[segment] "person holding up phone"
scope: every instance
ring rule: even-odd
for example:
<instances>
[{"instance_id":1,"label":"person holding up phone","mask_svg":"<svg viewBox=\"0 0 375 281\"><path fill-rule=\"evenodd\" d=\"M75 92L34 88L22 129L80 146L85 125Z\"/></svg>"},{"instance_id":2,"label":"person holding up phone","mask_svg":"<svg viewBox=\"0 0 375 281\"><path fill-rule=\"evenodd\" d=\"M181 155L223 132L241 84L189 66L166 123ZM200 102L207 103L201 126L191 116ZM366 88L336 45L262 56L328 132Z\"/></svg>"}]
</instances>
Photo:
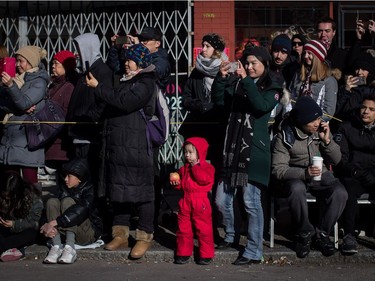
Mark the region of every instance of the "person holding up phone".
<instances>
[{"instance_id":1,"label":"person holding up phone","mask_svg":"<svg viewBox=\"0 0 375 281\"><path fill-rule=\"evenodd\" d=\"M268 122L272 110L278 104L282 91L282 87L274 82L270 75L270 67L271 55L265 47L250 46L244 50L242 59L238 63L235 80L228 74L229 62L223 62L220 66L220 70L213 83L212 88L213 102L231 110L226 129L221 172L216 194L215 202L222 216L226 234L222 243L218 244L217 248L227 248L233 246L239 233L235 230L233 200L236 195L241 197L246 212L248 225L247 232L247 243L244 250L232 264L236 265L259 264L263 258L263 235L264 221L261 200L263 191L267 188L270 177L271 163L270 140L268 129Z\"/></svg>"},{"instance_id":2,"label":"person holding up phone","mask_svg":"<svg viewBox=\"0 0 375 281\"><path fill-rule=\"evenodd\" d=\"M335 117L343 121L347 121L349 116L360 107L364 96L369 93L375 93L375 59L370 53L366 52L362 52L357 58L354 67L354 75L348 75L344 85L338 90L337 104Z\"/></svg>"},{"instance_id":3,"label":"person holding up phone","mask_svg":"<svg viewBox=\"0 0 375 281\"><path fill-rule=\"evenodd\" d=\"M17 73L14 78L5 72L1 73L4 89L7 94L0 96L0 109L7 113L3 120L4 128L0 143L0 166L3 171L13 170L18 172L22 170L23 178L30 183L37 184L37 180L38 167L43 167L45 159L44 148L42 148L32 151L28 148L25 128L22 123L29 114L40 111L44 106L47 88L50 78L41 60L45 58L47 54L46 50L36 46L24 46L15 52Z\"/></svg>"}]
</instances>

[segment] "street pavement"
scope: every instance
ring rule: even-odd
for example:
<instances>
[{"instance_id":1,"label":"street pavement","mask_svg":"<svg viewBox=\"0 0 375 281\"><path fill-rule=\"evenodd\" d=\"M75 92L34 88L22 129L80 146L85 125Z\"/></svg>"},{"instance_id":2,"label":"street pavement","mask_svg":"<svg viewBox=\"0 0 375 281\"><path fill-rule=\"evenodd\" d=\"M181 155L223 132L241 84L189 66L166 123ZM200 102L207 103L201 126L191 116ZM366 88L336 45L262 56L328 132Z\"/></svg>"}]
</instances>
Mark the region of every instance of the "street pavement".
<instances>
[{"instance_id":1,"label":"street pavement","mask_svg":"<svg viewBox=\"0 0 375 281\"><path fill-rule=\"evenodd\" d=\"M16 262L0 263L0 272L1 280L18 281L33 280L44 281L50 280L57 281L139 281L145 280L150 281L156 280L169 281L184 281L188 280L201 281L212 281L231 280L240 281L244 280L251 281L347 281L368 281L375 280L375 268L374 264L364 263L352 263L344 264L340 263L328 264L290 264L286 263L282 264L267 264L236 266L229 264L216 262L207 266L202 266L191 263L183 265L176 265L170 262L145 261L139 262L133 262L91 261L87 261L79 259L74 264L68 265L48 265L44 264L39 260L24 260Z\"/></svg>"}]
</instances>

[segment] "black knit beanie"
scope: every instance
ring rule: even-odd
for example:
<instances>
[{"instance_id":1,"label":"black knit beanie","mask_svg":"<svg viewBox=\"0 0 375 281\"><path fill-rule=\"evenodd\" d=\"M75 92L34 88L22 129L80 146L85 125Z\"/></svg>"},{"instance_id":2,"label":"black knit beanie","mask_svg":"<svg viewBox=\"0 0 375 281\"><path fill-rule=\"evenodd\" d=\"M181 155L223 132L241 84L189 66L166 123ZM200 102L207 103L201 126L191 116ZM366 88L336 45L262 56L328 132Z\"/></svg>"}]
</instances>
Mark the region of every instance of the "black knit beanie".
<instances>
[{"instance_id":1,"label":"black knit beanie","mask_svg":"<svg viewBox=\"0 0 375 281\"><path fill-rule=\"evenodd\" d=\"M374 75L375 73L375 58L369 53L362 53L357 59L355 63L355 67L354 67L356 70L360 68L364 70L367 70L370 74Z\"/></svg>"},{"instance_id":2,"label":"black knit beanie","mask_svg":"<svg viewBox=\"0 0 375 281\"><path fill-rule=\"evenodd\" d=\"M269 52L265 47L259 46L249 46L244 50L242 60L244 61L246 60L248 56L252 55L256 57L266 66L271 59L271 56Z\"/></svg>"},{"instance_id":3,"label":"black knit beanie","mask_svg":"<svg viewBox=\"0 0 375 281\"><path fill-rule=\"evenodd\" d=\"M271 47L272 52L277 51L282 51L290 55L292 48L292 43L288 35L284 34L280 34L273 39Z\"/></svg>"},{"instance_id":4,"label":"black knit beanie","mask_svg":"<svg viewBox=\"0 0 375 281\"><path fill-rule=\"evenodd\" d=\"M293 108L290 113L290 115L297 126L300 126L305 125L313 121L319 117L323 114L321 109L315 101L310 97L306 96L303 96L298 98Z\"/></svg>"},{"instance_id":5,"label":"black knit beanie","mask_svg":"<svg viewBox=\"0 0 375 281\"><path fill-rule=\"evenodd\" d=\"M207 34L203 37L202 41L202 45L204 41L208 42L215 50L221 51L220 52L224 51L225 46L225 42L223 40L218 34L212 33L211 34Z\"/></svg>"}]
</instances>

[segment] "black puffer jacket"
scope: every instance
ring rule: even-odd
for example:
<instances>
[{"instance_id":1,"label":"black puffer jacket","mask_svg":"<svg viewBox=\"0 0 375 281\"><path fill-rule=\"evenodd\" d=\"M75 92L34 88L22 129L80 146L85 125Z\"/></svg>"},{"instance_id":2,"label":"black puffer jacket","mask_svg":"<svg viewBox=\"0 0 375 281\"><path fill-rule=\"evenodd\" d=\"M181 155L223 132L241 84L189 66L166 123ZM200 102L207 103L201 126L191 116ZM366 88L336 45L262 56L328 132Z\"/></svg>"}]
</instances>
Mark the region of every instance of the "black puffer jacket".
<instances>
[{"instance_id":1,"label":"black puffer jacket","mask_svg":"<svg viewBox=\"0 0 375 281\"><path fill-rule=\"evenodd\" d=\"M104 196L106 191L109 191L112 202L145 202L154 200L154 193L153 184L154 176L152 152L148 150L151 144L147 142L146 131L146 123L141 114L140 109L144 110L146 116L151 117L154 113L155 109L156 77L155 72L146 68L131 79L120 84L120 87L115 90L109 89L105 84L99 83L95 90L96 97L104 101L107 105L104 115L105 120L103 132L102 166L100 172L99 197Z\"/></svg>"},{"instance_id":2,"label":"black puffer jacket","mask_svg":"<svg viewBox=\"0 0 375 281\"><path fill-rule=\"evenodd\" d=\"M90 181L88 164L86 160L77 158L64 165L63 169L65 173L72 174L78 177L82 181L77 187L68 189L66 186L60 187L59 199L62 200L63 198L70 197L77 203L69 208L60 216L56 220L59 227L70 227L81 224L88 218L89 218L95 231L96 239L102 234L103 227L101 219L98 217L94 198L94 188Z\"/></svg>"}]
</instances>

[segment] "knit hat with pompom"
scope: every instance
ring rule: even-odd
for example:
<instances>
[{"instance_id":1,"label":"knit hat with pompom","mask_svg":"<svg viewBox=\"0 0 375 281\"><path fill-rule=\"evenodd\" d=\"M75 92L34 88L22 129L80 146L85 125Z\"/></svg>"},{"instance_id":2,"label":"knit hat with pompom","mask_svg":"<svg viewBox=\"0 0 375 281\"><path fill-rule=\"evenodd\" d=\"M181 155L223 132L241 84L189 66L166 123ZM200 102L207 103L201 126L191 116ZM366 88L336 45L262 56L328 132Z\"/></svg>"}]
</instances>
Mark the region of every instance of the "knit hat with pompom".
<instances>
[{"instance_id":1,"label":"knit hat with pompom","mask_svg":"<svg viewBox=\"0 0 375 281\"><path fill-rule=\"evenodd\" d=\"M47 55L47 51L46 50L36 46L26 46L21 48L14 54L19 55L20 55L23 57L29 62L32 67L37 67L41 61L42 58L43 60L46 56Z\"/></svg>"}]
</instances>

